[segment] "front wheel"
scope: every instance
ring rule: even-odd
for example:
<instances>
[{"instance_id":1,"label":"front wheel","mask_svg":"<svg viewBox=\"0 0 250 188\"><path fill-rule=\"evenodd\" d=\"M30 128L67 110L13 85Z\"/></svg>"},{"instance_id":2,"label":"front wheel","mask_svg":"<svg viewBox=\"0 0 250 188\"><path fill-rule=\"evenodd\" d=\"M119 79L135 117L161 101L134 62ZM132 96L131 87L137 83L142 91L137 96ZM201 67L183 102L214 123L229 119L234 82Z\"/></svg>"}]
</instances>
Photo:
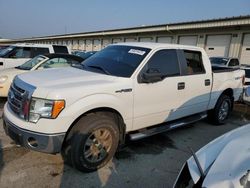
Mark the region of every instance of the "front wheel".
<instances>
[{"instance_id":1,"label":"front wheel","mask_svg":"<svg viewBox=\"0 0 250 188\"><path fill-rule=\"evenodd\" d=\"M227 95L221 95L216 104L214 109L209 111L208 114L208 119L214 124L219 125L224 124L227 118L228 118L230 113L232 109L232 102L231 98Z\"/></svg>"},{"instance_id":2,"label":"front wheel","mask_svg":"<svg viewBox=\"0 0 250 188\"><path fill-rule=\"evenodd\" d=\"M102 167L110 161L115 153L118 145L119 139L119 132L118 127L114 118L113 114L105 113L99 113L95 113L89 114L80 119L79 121L72 130L73 132L71 136L69 144L70 150L68 154L72 165L76 168L81 171L88 172L94 171Z\"/></svg>"}]
</instances>

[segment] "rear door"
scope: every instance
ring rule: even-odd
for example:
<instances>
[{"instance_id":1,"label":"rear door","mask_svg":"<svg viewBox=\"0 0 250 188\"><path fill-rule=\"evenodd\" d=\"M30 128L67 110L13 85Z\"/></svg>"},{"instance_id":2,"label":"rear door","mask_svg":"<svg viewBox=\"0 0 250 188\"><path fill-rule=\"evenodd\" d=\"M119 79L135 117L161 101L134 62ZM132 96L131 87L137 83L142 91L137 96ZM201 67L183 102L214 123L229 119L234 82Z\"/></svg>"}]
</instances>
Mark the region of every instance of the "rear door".
<instances>
[{"instance_id":1,"label":"rear door","mask_svg":"<svg viewBox=\"0 0 250 188\"><path fill-rule=\"evenodd\" d=\"M180 53L180 57L181 65L185 71L183 74L183 81L185 85L185 88L183 89L182 98L183 104L180 106L178 110L181 115L181 116L185 116L206 111L209 103L211 88L212 80L211 76L211 72L207 70L208 71L205 70L204 63L202 58L202 54L200 51L190 50L181 50Z\"/></svg>"}]
</instances>

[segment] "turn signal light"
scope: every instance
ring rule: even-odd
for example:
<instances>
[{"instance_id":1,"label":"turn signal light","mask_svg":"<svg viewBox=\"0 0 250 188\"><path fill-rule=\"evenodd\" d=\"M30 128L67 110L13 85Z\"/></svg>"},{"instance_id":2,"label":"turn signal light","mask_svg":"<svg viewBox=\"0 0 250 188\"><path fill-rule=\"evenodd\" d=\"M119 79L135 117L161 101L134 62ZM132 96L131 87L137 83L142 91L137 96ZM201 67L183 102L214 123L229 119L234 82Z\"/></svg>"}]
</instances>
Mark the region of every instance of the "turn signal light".
<instances>
[{"instance_id":1,"label":"turn signal light","mask_svg":"<svg viewBox=\"0 0 250 188\"><path fill-rule=\"evenodd\" d=\"M52 112L51 116L52 118L56 118L64 108L65 106L65 101L61 100L63 101L54 101L53 109Z\"/></svg>"}]
</instances>

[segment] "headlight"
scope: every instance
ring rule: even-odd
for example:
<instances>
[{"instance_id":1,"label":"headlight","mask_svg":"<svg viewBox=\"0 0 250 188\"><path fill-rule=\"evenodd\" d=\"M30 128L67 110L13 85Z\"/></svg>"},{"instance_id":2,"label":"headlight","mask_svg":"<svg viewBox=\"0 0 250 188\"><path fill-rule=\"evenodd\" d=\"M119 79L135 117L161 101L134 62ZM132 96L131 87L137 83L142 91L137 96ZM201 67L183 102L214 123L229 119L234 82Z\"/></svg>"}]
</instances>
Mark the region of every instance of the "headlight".
<instances>
[{"instance_id":1,"label":"headlight","mask_svg":"<svg viewBox=\"0 0 250 188\"><path fill-rule=\"evenodd\" d=\"M32 98L30 105L29 116L29 121L35 123L41 118L56 118L63 109L64 109L65 105L65 101L63 100L51 100L35 98Z\"/></svg>"},{"instance_id":2,"label":"headlight","mask_svg":"<svg viewBox=\"0 0 250 188\"><path fill-rule=\"evenodd\" d=\"M0 76L0 84L4 83L8 78L8 76L4 75L5 76Z\"/></svg>"}]
</instances>

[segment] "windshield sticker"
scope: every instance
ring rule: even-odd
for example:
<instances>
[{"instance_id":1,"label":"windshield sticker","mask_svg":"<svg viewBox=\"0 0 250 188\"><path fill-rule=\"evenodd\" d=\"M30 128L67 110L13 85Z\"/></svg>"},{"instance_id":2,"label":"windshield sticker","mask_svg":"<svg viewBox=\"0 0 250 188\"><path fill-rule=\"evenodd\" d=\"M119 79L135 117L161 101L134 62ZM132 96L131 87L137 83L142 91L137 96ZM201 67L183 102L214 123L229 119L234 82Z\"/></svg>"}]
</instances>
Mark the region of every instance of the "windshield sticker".
<instances>
[{"instance_id":1,"label":"windshield sticker","mask_svg":"<svg viewBox=\"0 0 250 188\"><path fill-rule=\"evenodd\" d=\"M145 54L145 51L133 49L131 49L127 52L133 54L141 55L141 56Z\"/></svg>"}]
</instances>

